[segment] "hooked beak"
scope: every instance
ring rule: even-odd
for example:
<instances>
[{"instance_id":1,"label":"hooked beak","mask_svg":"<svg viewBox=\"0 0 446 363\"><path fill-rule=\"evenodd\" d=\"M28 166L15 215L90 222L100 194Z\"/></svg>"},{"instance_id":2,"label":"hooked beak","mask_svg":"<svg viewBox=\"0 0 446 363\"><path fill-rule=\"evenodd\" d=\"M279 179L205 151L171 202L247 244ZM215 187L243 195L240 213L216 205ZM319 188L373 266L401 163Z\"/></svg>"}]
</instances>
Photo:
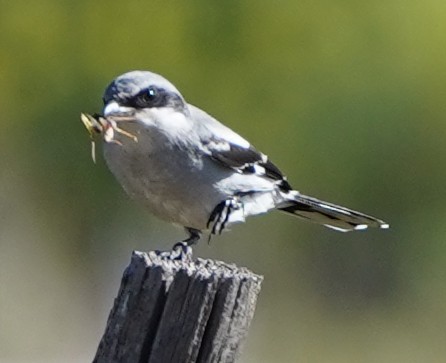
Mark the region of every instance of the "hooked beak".
<instances>
[{"instance_id":1,"label":"hooked beak","mask_svg":"<svg viewBox=\"0 0 446 363\"><path fill-rule=\"evenodd\" d=\"M130 116L134 114L134 109L130 107L121 106L115 101L111 101L104 107L103 112L104 117L117 116Z\"/></svg>"}]
</instances>

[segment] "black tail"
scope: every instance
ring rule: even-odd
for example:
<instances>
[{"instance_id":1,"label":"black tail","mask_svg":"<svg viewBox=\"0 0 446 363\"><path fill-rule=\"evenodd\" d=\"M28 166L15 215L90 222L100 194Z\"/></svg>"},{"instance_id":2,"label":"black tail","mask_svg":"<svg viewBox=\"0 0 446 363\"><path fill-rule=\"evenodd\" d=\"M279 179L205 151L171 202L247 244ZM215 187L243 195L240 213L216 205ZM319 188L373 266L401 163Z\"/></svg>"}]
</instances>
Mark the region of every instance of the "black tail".
<instances>
[{"instance_id":1,"label":"black tail","mask_svg":"<svg viewBox=\"0 0 446 363\"><path fill-rule=\"evenodd\" d=\"M344 232L348 231L365 229L369 227L386 229L390 226L383 221L368 215L326 202L314 198L299 194L297 194L286 207L279 208L279 210L289 213L306 220L323 225L330 228Z\"/></svg>"}]
</instances>

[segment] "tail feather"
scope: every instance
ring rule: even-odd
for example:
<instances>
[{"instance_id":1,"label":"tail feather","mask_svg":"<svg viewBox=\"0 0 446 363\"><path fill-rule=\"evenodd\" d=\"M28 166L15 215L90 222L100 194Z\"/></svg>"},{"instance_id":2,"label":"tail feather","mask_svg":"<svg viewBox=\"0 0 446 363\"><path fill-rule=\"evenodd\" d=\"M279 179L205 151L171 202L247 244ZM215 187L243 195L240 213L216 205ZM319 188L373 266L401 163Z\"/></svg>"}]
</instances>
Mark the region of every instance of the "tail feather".
<instances>
[{"instance_id":1,"label":"tail feather","mask_svg":"<svg viewBox=\"0 0 446 363\"><path fill-rule=\"evenodd\" d=\"M385 229L389 228L389 224L381 220L365 214L346 208L310 197L301 194L297 194L290 200L288 205L284 207L280 207L279 210L289 213L306 220L323 225L329 228L344 232L348 231L365 229L369 227Z\"/></svg>"}]
</instances>

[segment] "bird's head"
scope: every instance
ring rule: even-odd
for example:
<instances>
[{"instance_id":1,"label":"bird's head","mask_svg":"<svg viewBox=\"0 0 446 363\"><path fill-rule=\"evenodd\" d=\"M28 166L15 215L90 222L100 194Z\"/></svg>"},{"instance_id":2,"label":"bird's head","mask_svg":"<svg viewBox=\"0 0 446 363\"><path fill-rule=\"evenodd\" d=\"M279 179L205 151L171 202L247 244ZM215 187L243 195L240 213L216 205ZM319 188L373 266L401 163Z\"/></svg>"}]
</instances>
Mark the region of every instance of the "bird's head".
<instances>
[{"instance_id":1,"label":"bird's head","mask_svg":"<svg viewBox=\"0 0 446 363\"><path fill-rule=\"evenodd\" d=\"M187 113L187 105L183 97L174 85L160 75L147 71L132 71L119 76L109 84L104 93L103 98L104 106L103 113L104 117L129 116L148 121L156 117L158 113L172 112Z\"/></svg>"}]
</instances>

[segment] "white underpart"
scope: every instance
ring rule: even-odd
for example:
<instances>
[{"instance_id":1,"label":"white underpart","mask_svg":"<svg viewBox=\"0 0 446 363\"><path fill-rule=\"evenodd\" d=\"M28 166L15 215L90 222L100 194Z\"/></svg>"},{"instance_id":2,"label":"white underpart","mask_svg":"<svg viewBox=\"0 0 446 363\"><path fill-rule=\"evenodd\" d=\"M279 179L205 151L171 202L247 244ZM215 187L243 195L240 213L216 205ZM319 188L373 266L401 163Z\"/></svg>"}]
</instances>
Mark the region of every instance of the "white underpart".
<instances>
[{"instance_id":1,"label":"white underpart","mask_svg":"<svg viewBox=\"0 0 446 363\"><path fill-rule=\"evenodd\" d=\"M267 212L275 207L274 193L270 192L264 192L262 193L257 193L253 195L247 195L241 198L242 208L233 210L230 215L227 224L230 225L236 223L244 222L246 217L254 215L262 214Z\"/></svg>"},{"instance_id":2,"label":"white underpart","mask_svg":"<svg viewBox=\"0 0 446 363\"><path fill-rule=\"evenodd\" d=\"M251 195L244 197L244 210L246 216L253 215L262 214L267 212L275 207L274 192L267 192L265 193L259 193Z\"/></svg>"}]
</instances>

